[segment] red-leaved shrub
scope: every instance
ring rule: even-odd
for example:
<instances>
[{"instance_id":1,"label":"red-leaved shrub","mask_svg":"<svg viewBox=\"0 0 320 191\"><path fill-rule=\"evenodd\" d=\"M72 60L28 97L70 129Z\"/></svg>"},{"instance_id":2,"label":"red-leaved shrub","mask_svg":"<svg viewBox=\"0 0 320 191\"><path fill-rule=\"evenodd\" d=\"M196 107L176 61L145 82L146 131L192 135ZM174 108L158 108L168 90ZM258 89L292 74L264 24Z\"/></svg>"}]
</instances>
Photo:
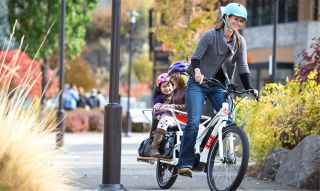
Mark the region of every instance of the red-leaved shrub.
<instances>
[{"instance_id":1,"label":"red-leaved shrub","mask_svg":"<svg viewBox=\"0 0 320 191\"><path fill-rule=\"evenodd\" d=\"M66 113L65 122L64 120L65 127L67 132L85 132L89 130L89 118L88 114L84 111L80 110L76 110Z\"/></svg>"},{"instance_id":2,"label":"red-leaved shrub","mask_svg":"<svg viewBox=\"0 0 320 191\"><path fill-rule=\"evenodd\" d=\"M309 51L305 50L302 51L300 55L302 58L302 59L298 67L298 69L296 73L295 78L301 81L302 82L304 82L308 80L308 76L310 73L311 72L315 70L317 71L317 75L316 75L314 80L318 83L316 84L320 84L320 37L313 39L313 43L309 46L310 50Z\"/></svg>"}]
</instances>

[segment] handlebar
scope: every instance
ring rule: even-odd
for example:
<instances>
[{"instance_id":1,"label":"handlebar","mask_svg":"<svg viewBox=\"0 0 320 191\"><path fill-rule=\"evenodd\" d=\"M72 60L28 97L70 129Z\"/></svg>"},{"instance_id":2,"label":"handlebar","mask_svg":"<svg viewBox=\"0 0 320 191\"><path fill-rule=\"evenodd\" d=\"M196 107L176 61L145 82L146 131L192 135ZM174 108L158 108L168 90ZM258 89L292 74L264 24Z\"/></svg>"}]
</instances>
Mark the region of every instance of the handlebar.
<instances>
[{"instance_id":1,"label":"handlebar","mask_svg":"<svg viewBox=\"0 0 320 191\"><path fill-rule=\"evenodd\" d=\"M202 84L206 85L210 87L215 86L219 86L225 90L226 90L228 95L235 94L243 94L247 93L248 94L252 94L252 89L246 90L239 90L236 88L240 87L236 84L231 83L227 85L227 87L221 83L221 82L216 79L212 78L204 78ZM259 96L257 95L253 95L257 101L259 100Z\"/></svg>"}]
</instances>

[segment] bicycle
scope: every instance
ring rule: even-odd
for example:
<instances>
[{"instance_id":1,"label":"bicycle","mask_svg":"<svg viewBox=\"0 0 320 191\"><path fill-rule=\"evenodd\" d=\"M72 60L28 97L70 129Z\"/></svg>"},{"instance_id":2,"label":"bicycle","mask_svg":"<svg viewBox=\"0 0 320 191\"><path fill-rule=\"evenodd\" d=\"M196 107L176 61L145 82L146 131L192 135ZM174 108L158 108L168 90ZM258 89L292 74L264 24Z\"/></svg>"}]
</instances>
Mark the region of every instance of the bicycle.
<instances>
[{"instance_id":1,"label":"bicycle","mask_svg":"<svg viewBox=\"0 0 320 191\"><path fill-rule=\"evenodd\" d=\"M213 118L206 116L201 116L201 121L199 125L199 130L196 141L195 150L196 161L192 170L195 171L204 171L207 175L207 180L210 190L237 190L243 179L248 166L249 158L249 144L247 136L243 129L234 124L228 125L228 121L234 117L235 105L232 100L231 106L229 111L229 105L227 101L225 101L221 108ZM175 143L173 149L172 157L169 159L164 158L142 157L138 157L136 160L153 164L157 162L156 174L157 182L160 188L167 189L171 187L175 182L178 175L178 171L176 167L179 159L179 151L181 138L183 134L182 126L186 125L187 118L186 113L178 110L168 109L175 118L177 126L176 127L168 128L168 134L174 134L175 138ZM203 84L207 86L221 86L226 90L225 99L226 100L229 95L249 93L246 91L239 91L236 84L230 84L226 87L224 86L217 80L211 78L209 79L205 79Z\"/></svg>"}]
</instances>

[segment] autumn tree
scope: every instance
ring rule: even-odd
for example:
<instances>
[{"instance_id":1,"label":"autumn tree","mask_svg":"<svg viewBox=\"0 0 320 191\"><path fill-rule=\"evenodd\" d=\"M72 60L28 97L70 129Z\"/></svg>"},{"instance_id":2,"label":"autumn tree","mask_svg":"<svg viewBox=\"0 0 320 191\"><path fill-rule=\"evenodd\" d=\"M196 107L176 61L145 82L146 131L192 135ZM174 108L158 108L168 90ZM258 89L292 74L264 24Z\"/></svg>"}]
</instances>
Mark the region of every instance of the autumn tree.
<instances>
[{"instance_id":1,"label":"autumn tree","mask_svg":"<svg viewBox=\"0 0 320 191\"><path fill-rule=\"evenodd\" d=\"M28 92L30 87L30 95L35 96L40 96L42 92L41 91L41 85L40 70L42 63L42 61L39 62L34 60L28 55L24 52L17 49L13 50L5 51L7 50L0 51L0 58L1 62L0 66L1 76L0 83L0 87L5 89L6 85L13 89L20 86L26 87L26 89ZM58 82L56 78L54 78L54 72L49 69L48 74L49 83L47 87L47 92L46 90L47 95L52 95L58 91Z\"/></svg>"},{"instance_id":2,"label":"autumn tree","mask_svg":"<svg viewBox=\"0 0 320 191\"><path fill-rule=\"evenodd\" d=\"M135 33L139 36L146 35L147 31L148 10L151 5L151 0L132 0L128 1L122 1L121 8L121 24L120 28L121 34L119 34L123 37L128 33L129 29L129 18L126 13L131 10L135 10L140 14L137 18L137 22L135 24L136 28ZM102 37L107 38L111 38L111 15L112 11L111 8L110 4L100 4L93 13L92 16L91 34L88 35L88 39L95 40Z\"/></svg>"},{"instance_id":3,"label":"autumn tree","mask_svg":"<svg viewBox=\"0 0 320 191\"><path fill-rule=\"evenodd\" d=\"M79 55L77 58L71 61L67 61L67 66L65 71L66 73L65 78L65 82L68 83L77 85L78 87L82 86L84 89L88 91L89 90L92 88L96 87L97 84L92 76L94 76L92 69L89 66Z\"/></svg>"},{"instance_id":4,"label":"autumn tree","mask_svg":"<svg viewBox=\"0 0 320 191\"><path fill-rule=\"evenodd\" d=\"M152 73L152 63L149 58L148 52L145 51L145 52L139 55L133 62L133 72L135 75L138 81L144 83L151 85L153 84Z\"/></svg>"},{"instance_id":5,"label":"autumn tree","mask_svg":"<svg viewBox=\"0 0 320 191\"><path fill-rule=\"evenodd\" d=\"M24 36L24 40L26 49L26 53L37 60L47 57L51 68L57 68L57 55L59 50L60 26L61 0L27 0L29 1L21 0L7 0L8 10L9 12L8 17L9 23L13 26L17 19L18 24L16 25L14 37L19 40ZM74 60L82 48L85 42L86 26L91 18L91 12L99 0L73 1L66 1L65 32L65 40L66 60ZM41 43L45 38L45 42L40 49ZM64 67L69 68L68 63L66 63ZM36 54L39 49L39 52L36 56ZM67 73L65 73L67 79Z\"/></svg>"},{"instance_id":6,"label":"autumn tree","mask_svg":"<svg viewBox=\"0 0 320 191\"><path fill-rule=\"evenodd\" d=\"M218 0L192 0L188 1L176 0L156 0L155 3L154 9L156 13L156 17L157 23L154 29L157 39L162 42L162 49L171 53L170 58L171 61L180 60L187 60L192 53L194 49L196 44L200 38L202 33L209 29L213 27L216 22L218 12L216 8Z\"/></svg>"},{"instance_id":7,"label":"autumn tree","mask_svg":"<svg viewBox=\"0 0 320 191\"><path fill-rule=\"evenodd\" d=\"M16 20L18 20L15 37L19 39L24 36L27 43L27 53L34 57L41 43L52 24L52 27L44 45L40 50L39 54L36 58L38 59L46 57L54 52L58 50L59 44L60 13L60 0L27 0L29 1L21 0L8 0L9 22L12 27ZM66 55L68 59L74 59L81 49L84 43L84 39L86 31L86 25L90 20L90 16L91 10L95 7L98 0L88 0L84 1L66 1L65 33L66 49Z\"/></svg>"},{"instance_id":8,"label":"autumn tree","mask_svg":"<svg viewBox=\"0 0 320 191\"><path fill-rule=\"evenodd\" d=\"M129 41L129 18L127 14L130 10L135 10L140 14L137 18L134 27L132 46L132 55L133 61L138 60L143 60L143 62L137 64L144 68L148 68L148 62L140 58L141 54L146 54L143 45L147 43L148 35L148 11L151 7L152 1L148 0L129 0L127 1L122 1L121 8L121 41L120 48L122 53L120 60L121 63L120 80L124 86L127 82L128 72L128 63L129 51L128 47ZM111 27L111 0L104 2L104 4L100 4L94 11L92 15L92 23L88 27L88 31L86 38L88 43L82 56L92 64L94 70L104 70L110 66L110 47ZM134 70L134 62L133 64L133 70L132 81L142 82L138 76L146 75L140 70Z\"/></svg>"}]
</instances>

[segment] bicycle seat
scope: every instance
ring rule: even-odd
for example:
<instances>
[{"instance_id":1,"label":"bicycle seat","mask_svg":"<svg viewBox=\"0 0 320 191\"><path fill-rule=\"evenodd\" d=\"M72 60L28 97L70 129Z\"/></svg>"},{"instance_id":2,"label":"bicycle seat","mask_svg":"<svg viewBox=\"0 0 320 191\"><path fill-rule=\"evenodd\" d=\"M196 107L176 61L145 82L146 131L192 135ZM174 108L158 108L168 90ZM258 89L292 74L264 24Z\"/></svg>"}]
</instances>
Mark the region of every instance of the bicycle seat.
<instances>
[{"instance_id":1,"label":"bicycle seat","mask_svg":"<svg viewBox=\"0 0 320 191\"><path fill-rule=\"evenodd\" d=\"M181 123L186 124L187 122L187 118L186 114L184 114L176 113L175 116L179 122L183 122ZM201 115L200 123L202 123L206 121L207 119L202 116Z\"/></svg>"},{"instance_id":2,"label":"bicycle seat","mask_svg":"<svg viewBox=\"0 0 320 191\"><path fill-rule=\"evenodd\" d=\"M185 123L187 122L187 116L182 114L177 114L175 115L178 120L179 121ZM206 120L208 119L202 118L200 120L201 123L205 121Z\"/></svg>"}]
</instances>

